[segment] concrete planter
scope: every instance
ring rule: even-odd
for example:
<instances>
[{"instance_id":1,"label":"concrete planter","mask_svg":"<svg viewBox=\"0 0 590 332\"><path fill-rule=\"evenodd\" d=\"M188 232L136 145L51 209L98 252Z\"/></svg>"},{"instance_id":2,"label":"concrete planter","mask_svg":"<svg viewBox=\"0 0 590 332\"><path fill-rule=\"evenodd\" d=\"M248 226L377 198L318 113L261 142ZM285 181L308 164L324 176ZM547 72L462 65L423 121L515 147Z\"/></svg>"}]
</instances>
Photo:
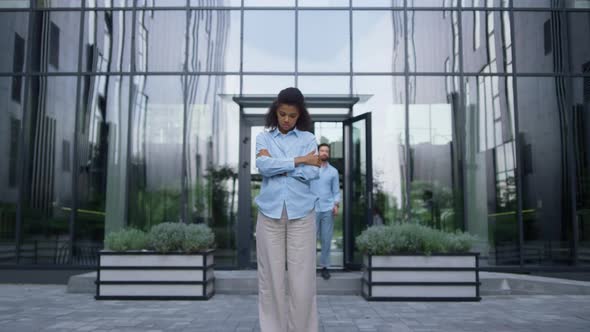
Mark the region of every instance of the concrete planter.
<instances>
[{"instance_id":1,"label":"concrete planter","mask_svg":"<svg viewBox=\"0 0 590 332\"><path fill-rule=\"evenodd\" d=\"M479 253L465 253L463 254L434 254L430 255L416 254L405 254L381 256L365 255L363 263L362 296L369 301L477 301L481 299L479 291L480 282L479 277Z\"/></svg>"},{"instance_id":2,"label":"concrete planter","mask_svg":"<svg viewBox=\"0 0 590 332\"><path fill-rule=\"evenodd\" d=\"M99 254L99 261L97 269L96 294L95 299L100 300L209 300L214 294L214 261L213 250L196 253L159 253L147 251L116 252L103 250Z\"/></svg>"}]
</instances>

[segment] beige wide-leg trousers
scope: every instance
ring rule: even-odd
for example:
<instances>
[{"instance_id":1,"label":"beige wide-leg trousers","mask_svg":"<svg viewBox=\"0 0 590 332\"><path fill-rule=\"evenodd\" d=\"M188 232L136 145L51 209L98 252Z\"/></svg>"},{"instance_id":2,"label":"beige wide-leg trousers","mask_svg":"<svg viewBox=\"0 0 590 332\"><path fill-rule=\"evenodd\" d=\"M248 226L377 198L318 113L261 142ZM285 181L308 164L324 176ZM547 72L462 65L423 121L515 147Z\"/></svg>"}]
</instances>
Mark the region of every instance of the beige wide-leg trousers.
<instances>
[{"instance_id":1,"label":"beige wide-leg trousers","mask_svg":"<svg viewBox=\"0 0 590 332\"><path fill-rule=\"evenodd\" d=\"M318 321L316 291L316 243L315 214L313 210L306 216L300 219L288 220L286 209L283 208L282 216L280 220L268 218L259 212L256 227L256 240L258 269L259 303L259 319L262 332L318 332ZM288 278L285 280L286 273Z\"/></svg>"}]
</instances>

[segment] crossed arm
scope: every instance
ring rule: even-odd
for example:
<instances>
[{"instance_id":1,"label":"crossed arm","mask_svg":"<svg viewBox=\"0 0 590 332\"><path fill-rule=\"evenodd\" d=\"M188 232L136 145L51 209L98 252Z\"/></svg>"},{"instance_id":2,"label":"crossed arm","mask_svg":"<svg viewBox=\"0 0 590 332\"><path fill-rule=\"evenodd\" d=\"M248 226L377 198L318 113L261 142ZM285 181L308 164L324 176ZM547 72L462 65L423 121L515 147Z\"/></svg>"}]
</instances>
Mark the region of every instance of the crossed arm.
<instances>
[{"instance_id":1,"label":"crossed arm","mask_svg":"<svg viewBox=\"0 0 590 332\"><path fill-rule=\"evenodd\" d=\"M257 137L256 146L257 154L256 165L262 175L268 177L279 175L284 175L293 177L303 182L308 182L319 177L319 167L321 163L317 154L317 148L314 140L308 146L310 152L306 155L293 158L276 158L272 157L268 150L264 141L261 137Z\"/></svg>"}]
</instances>

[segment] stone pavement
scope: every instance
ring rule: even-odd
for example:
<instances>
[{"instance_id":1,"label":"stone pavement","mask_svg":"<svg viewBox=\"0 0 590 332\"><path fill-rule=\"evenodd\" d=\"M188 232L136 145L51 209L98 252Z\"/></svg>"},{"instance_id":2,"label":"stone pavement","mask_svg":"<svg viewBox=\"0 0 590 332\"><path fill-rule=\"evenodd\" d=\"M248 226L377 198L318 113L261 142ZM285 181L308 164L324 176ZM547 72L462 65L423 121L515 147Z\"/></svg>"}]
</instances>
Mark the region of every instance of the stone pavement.
<instances>
[{"instance_id":1,"label":"stone pavement","mask_svg":"<svg viewBox=\"0 0 590 332\"><path fill-rule=\"evenodd\" d=\"M40 331L215 331L258 331L257 316L257 297L253 295L217 295L208 301L95 301L90 294L68 294L64 285L20 285L0 284L0 332ZM488 296L478 303L429 303L367 302L359 296L337 296L323 295L318 297L319 305L321 330L338 332L357 331L393 331L397 332L416 331L475 331L479 332L498 331L590 331L590 296L556 295L516 296Z\"/></svg>"}]
</instances>

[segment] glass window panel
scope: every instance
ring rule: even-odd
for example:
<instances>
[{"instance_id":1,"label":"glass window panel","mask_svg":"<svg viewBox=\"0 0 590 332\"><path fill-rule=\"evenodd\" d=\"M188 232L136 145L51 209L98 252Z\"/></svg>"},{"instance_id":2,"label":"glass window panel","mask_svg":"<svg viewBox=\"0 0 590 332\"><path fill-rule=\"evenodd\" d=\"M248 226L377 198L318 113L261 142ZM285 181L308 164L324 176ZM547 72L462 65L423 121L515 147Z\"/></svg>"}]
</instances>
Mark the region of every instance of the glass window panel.
<instances>
[{"instance_id":1,"label":"glass window panel","mask_svg":"<svg viewBox=\"0 0 590 332\"><path fill-rule=\"evenodd\" d=\"M463 44L463 55L464 71L471 73L485 72L486 73L497 73L512 72L512 46L510 36L510 17L501 12L465 11L462 14Z\"/></svg>"},{"instance_id":2,"label":"glass window panel","mask_svg":"<svg viewBox=\"0 0 590 332\"><path fill-rule=\"evenodd\" d=\"M304 95L319 94L350 94L350 76L298 76L298 87Z\"/></svg>"},{"instance_id":3,"label":"glass window panel","mask_svg":"<svg viewBox=\"0 0 590 332\"><path fill-rule=\"evenodd\" d=\"M130 71L130 56L132 20L132 15L131 11L88 11L85 16L83 42L82 71L89 72L109 72Z\"/></svg>"},{"instance_id":4,"label":"glass window panel","mask_svg":"<svg viewBox=\"0 0 590 332\"><path fill-rule=\"evenodd\" d=\"M148 7L185 7L187 3L187 0L168 0L164 1L152 0L140 0L138 4L138 8L143 6ZM143 5L142 2L146 2Z\"/></svg>"},{"instance_id":5,"label":"glass window panel","mask_svg":"<svg viewBox=\"0 0 590 332\"><path fill-rule=\"evenodd\" d=\"M590 8L590 0L559 0L555 1L551 0L513 0L514 6L516 8L563 8L561 7L570 8Z\"/></svg>"},{"instance_id":6,"label":"glass window panel","mask_svg":"<svg viewBox=\"0 0 590 332\"><path fill-rule=\"evenodd\" d=\"M114 195L113 191L119 190L124 184L114 176L124 170L114 152L119 150L117 139L121 133L120 122L120 117L127 117L126 106L121 114L112 114L118 111L115 105L122 103L128 103L128 98L121 98L120 88L128 90L128 84L124 84L120 76L85 76L82 82L82 97L78 112L79 119L77 136L78 140L79 172L77 173L79 186L77 191L78 211L76 221L73 263L79 265L97 265L98 251L102 248L105 231L105 220L108 214L112 226L114 216L122 214L121 203L114 203L111 197L107 197L107 193ZM121 220L117 226L122 227ZM127 132L126 126L122 131ZM109 89L112 85L116 89Z\"/></svg>"},{"instance_id":7,"label":"glass window panel","mask_svg":"<svg viewBox=\"0 0 590 332\"><path fill-rule=\"evenodd\" d=\"M404 0L373 0L369 1L363 0L352 0L352 6L355 7L403 7L404 5Z\"/></svg>"},{"instance_id":8,"label":"glass window panel","mask_svg":"<svg viewBox=\"0 0 590 332\"><path fill-rule=\"evenodd\" d=\"M540 77L517 78L519 130L520 144L522 148L523 165L522 194L525 253L524 264L569 264L571 260L572 235L571 222L568 216L569 196L564 194L569 191L569 178L566 163L562 160L566 155L567 144L564 138L566 130L562 121L572 109L564 106L567 102L559 91L558 85L565 83L565 78ZM576 86L579 94L582 86Z\"/></svg>"},{"instance_id":9,"label":"glass window panel","mask_svg":"<svg viewBox=\"0 0 590 332\"><path fill-rule=\"evenodd\" d=\"M35 43L39 43L46 48L38 47L32 47L32 61L31 66L33 72L74 72L78 70L78 50L80 34L80 13L73 11L51 11L44 14L43 17L39 16L32 22L35 33Z\"/></svg>"},{"instance_id":10,"label":"glass window panel","mask_svg":"<svg viewBox=\"0 0 590 332\"><path fill-rule=\"evenodd\" d=\"M21 183L21 188L29 188L24 195L22 235L23 242L21 248L20 259L22 264L69 264L69 227L71 211L75 195L72 191L75 129L76 94L77 78L68 76L31 76L28 94L29 102L28 118L22 125L27 132L25 140L27 155L23 156L26 163L24 166L26 183Z\"/></svg>"},{"instance_id":11,"label":"glass window panel","mask_svg":"<svg viewBox=\"0 0 590 332\"><path fill-rule=\"evenodd\" d=\"M408 0L407 3L408 7L438 7L443 8L450 7L454 7L458 5L458 1L456 0Z\"/></svg>"},{"instance_id":12,"label":"glass window panel","mask_svg":"<svg viewBox=\"0 0 590 332\"><path fill-rule=\"evenodd\" d=\"M301 7L336 7L334 6L341 7L348 7L349 5L350 0L299 0L297 4Z\"/></svg>"},{"instance_id":13,"label":"glass window panel","mask_svg":"<svg viewBox=\"0 0 590 332\"><path fill-rule=\"evenodd\" d=\"M128 128L131 115L129 111L130 89L130 76L98 76L84 86L94 87L89 95L82 97L83 102L93 104L99 111L106 109L99 121L101 127L107 125L108 131L106 142L94 143L103 148L108 145L108 156L106 180L105 214L104 219L105 234L118 230L125 227L126 213L128 201L126 196L127 180L127 167L129 140ZM81 118L81 126L85 123L84 117ZM103 85L107 86L106 92L103 96L104 90ZM104 135L102 127L99 134ZM97 174L91 177L101 177ZM88 206L94 203L88 201ZM98 217L94 213L91 217ZM105 140L105 135L100 137ZM91 142L90 137L86 141ZM105 154L101 150L100 154ZM90 109L87 107L82 109Z\"/></svg>"},{"instance_id":14,"label":"glass window panel","mask_svg":"<svg viewBox=\"0 0 590 332\"><path fill-rule=\"evenodd\" d=\"M5 1L0 1L0 8L29 8L30 6L30 0L3 0Z\"/></svg>"},{"instance_id":15,"label":"glass window panel","mask_svg":"<svg viewBox=\"0 0 590 332\"><path fill-rule=\"evenodd\" d=\"M136 16L136 34L135 38L136 44L135 55L136 67L136 71L183 71L185 57L186 11L137 11Z\"/></svg>"},{"instance_id":16,"label":"glass window panel","mask_svg":"<svg viewBox=\"0 0 590 332\"><path fill-rule=\"evenodd\" d=\"M466 8L473 7L480 8L484 7L491 8L495 8L500 7L509 8L510 3L509 1L511 0L462 0L462 7ZM515 0L518 1L520 0Z\"/></svg>"},{"instance_id":17,"label":"glass window panel","mask_svg":"<svg viewBox=\"0 0 590 332\"><path fill-rule=\"evenodd\" d=\"M294 31L295 27L295 21L294 12L290 11L245 11L244 16L243 67L244 71L261 71L268 72L272 71L293 72L295 69L295 35Z\"/></svg>"},{"instance_id":18,"label":"glass window panel","mask_svg":"<svg viewBox=\"0 0 590 332\"><path fill-rule=\"evenodd\" d=\"M241 7L241 0L190 0L190 5L193 6L205 6L224 7Z\"/></svg>"},{"instance_id":19,"label":"glass window panel","mask_svg":"<svg viewBox=\"0 0 590 332\"><path fill-rule=\"evenodd\" d=\"M128 199L129 217L130 226L146 229L155 224L166 222L176 222L181 220L181 174L183 135L183 93L184 89L181 76L137 76L132 80L133 88L131 118L131 146Z\"/></svg>"},{"instance_id":20,"label":"glass window panel","mask_svg":"<svg viewBox=\"0 0 590 332\"><path fill-rule=\"evenodd\" d=\"M539 12L514 12L515 28L516 65L519 72L537 72L542 73L565 72L581 73L590 61L590 40L587 32L590 27L590 22L587 13ZM568 58L571 59L568 67Z\"/></svg>"},{"instance_id":21,"label":"glass window panel","mask_svg":"<svg viewBox=\"0 0 590 332\"><path fill-rule=\"evenodd\" d=\"M116 8L125 7L132 7L133 5L133 0L95 0L93 5L92 1L86 4L86 8L90 8L94 7L101 8L113 8L118 7Z\"/></svg>"},{"instance_id":22,"label":"glass window panel","mask_svg":"<svg viewBox=\"0 0 590 332\"><path fill-rule=\"evenodd\" d=\"M407 170L405 142L405 86L403 77L389 76L354 76L354 95L360 98L359 102L354 105L354 116L370 112L372 124L372 154L373 176L373 192L375 212L380 214L385 224L389 224L402 221L406 209L404 205L405 190L406 186L405 175Z\"/></svg>"},{"instance_id":23,"label":"glass window panel","mask_svg":"<svg viewBox=\"0 0 590 332\"><path fill-rule=\"evenodd\" d=\"M191 12L189 24L189 54L188 65L189 71L202 72L206 71L223 72L231 71L236 72L240 70L240 11L195 11Z\"/></svg>"},{"instance_id":24,"label":"glass window panel","mask_svg":"<svg viewBox=\"0 0 590 332\"><path fill-rule=\"evenodd\" d=\"M356 72L404 72L404 36L403 32L404 28L403 11L355 11L353 14L353 70Z\"/></svg>"},{"instance_id":25,"label":"glass window panel","mask_svg":"<svg viewBox=\"0 0 590 332\"><path fill-rule=\"evenodd\" d=\"M0 231L0 265L5 264L12 264L16 263L16 212L18 201L18 196L19 182L18 176L20 167L18 162L20 153L19 138L22 131L23 119L23 111L21 102L15 101L14 94L14 85L19 83L19 97L22 101L22 84L25 79L12 77L2 77L0 80L0 104L3 112L0 112Z\"/></svg>"},{"instance_id":26,"label":"glass window panel","mask_svg":"<svg viewBox=\"0 0 590 332\"><path fill-rule=\"evenodd\" d=\"M0 72L11 72L22 73L26 71L26 65L25 61L26 57L26 42L28 38L28 13L22 12L7 12L3 13L0 13L0 44L4 46L0 49Z\"/></svg>"},{"instance_id":27,"label":"glass window panel","mask_svg":"<svg viewBox=\"0 0 590 332\"><path fill-rule=\"evenodd\" d=\"M299 71L314 72L343 72L350 71L350 52L349 29L349 13L345 11L299 11L299 28L298 41L299 45L298 52L299 58L298 67Z\"/></svg>"},{"instance_id":28,"label":"glass window panel","mask_svg":"<svg viewBox=\"0 0 590 332\"><path fill-rule=\"evenodd\" d=\"M419 223L440 229L451 231L462 228L462 210L455 209L462 201L461 182L453 175L459 173L457 166L460 158L451 152L458 149L455 139L458 135L454 130L459 127L453 121L458 118L452 115L462 111L458 104L458 93L454 91L449 92L445 84L445 77L410 77L410 86L415 88L409 101L409 127L410 133L411 165L412 169L407 171L412 175L411 192L410 197L412 218Z\"/></svg>"},{"instance_id":29,"label":"glass window panel","mask_svg":"<svg viewBox=\"0 0 590 332\"><path fill-rule=\"evenodd\" d=\"M500 121L504 139L508 143L495 146L492 142L486 141L486 137L498 128L494 122L489 120L491 110L486 100L493 80L483 77L471 76L464 79L465 91L471 95L466 99L465 113L462 117L465 134L463 167L465 207L465 229L470 233L479 237L475 249L482 253L482 265L519 265L518 227L516 211L517 207L514 171L515 164L512 149L514 135L506 133L513 133L513 123L511 115L512 109L507 107L507 99L505 85L505 79L500 79L498 95L501 101L502 115Z\"/></svg>"},{"instance_id":30,"label":"glass window panel","mask_svg":"<svg viewBox=\"0 0 590 332\"><path fill-rule=\"evenodd\" d=\"M571 90L570 90L572 110L572 123L576 164L575 181L577 189L576 200L577 212L576 221L578 225L578 263L586 266L590 266L590 161L590 103L588 102L590 99L590 77L576 78L571 80Z\"/></svg>"},{"instance_id":31,"label":"glass window panel","mask_svg":"<svg viewBox=\"0 0 590 332\"><path fill-rule=\"evenodd\" d=\"M232 100L231 96L239 94L239 76L188 76L187 81L187 122L186 161L188 192L187 218L189 223L207 223L215 233L217 246L215 261L217 265L236 266L236 246L235 231L239 198L237 177L239 158L239 148L240 116L239 105Z\"/></svg>"},{"instance_id":32,"label":"glass window panel","mask_svg":"<svg viewBox=\"0 0 590 332\"><path fill-rule=\"evenodd\" d=\"M295 5L295 0L244 0L244 6L247 7L260 7L264 6L273 7L283 7L290 6L294 7Z\"/></svg>"},{"instance_id":33,"label":"glass window panel","mask_svg":"<svg viewBox=\"0 0 590 332\"><path fill-rule=\"evenodd\" d=\"M79 0L47 0L45 1L37 1L37 5L42 8L80 8L83 1Z\"/></svg>"},{"instance_id":34,"label":"glass window panel","mask_svg":"<svg viewBox=\"0 0 590 332\"><path fill-rule=\"evenodd\" d=\"M458 44L458 25L454 23L457 13L453 11L447 15L443 15L443 12L425 11L408 11L408 57L409 70L413 72L446 72L448 67L445 63L450 60L450 68L455 72L459 71L458 63L459 59L454 46Z\"/></svg>"},{"instance_id":35,"label":"glass window panel","mask_svg":"<svg viewBox=\"0 0 590 332\"><path fill-rule=\"evenodd\" d=\"M569 42L570 40L569 48L566 52L570 62L570 71L574 73L590 73L590 34L587 32L590 31L590 15L587 11L586 13L568 13L567 28ZM590 8L590 0L589 2L586 8Z\"/></svg>"},{"instance_id":36,"label":"glass window panel","mask_svg":"<svg viewBox=\"0 0 590 332\"><path fill-rule=\"evenodd\" d=\"M275 96L283 89L289 87L295 86L295 80L294 76L267 76L245 75L243 78L243 83L242 94L269 94Z\"/></svg>"}]
</instances>

